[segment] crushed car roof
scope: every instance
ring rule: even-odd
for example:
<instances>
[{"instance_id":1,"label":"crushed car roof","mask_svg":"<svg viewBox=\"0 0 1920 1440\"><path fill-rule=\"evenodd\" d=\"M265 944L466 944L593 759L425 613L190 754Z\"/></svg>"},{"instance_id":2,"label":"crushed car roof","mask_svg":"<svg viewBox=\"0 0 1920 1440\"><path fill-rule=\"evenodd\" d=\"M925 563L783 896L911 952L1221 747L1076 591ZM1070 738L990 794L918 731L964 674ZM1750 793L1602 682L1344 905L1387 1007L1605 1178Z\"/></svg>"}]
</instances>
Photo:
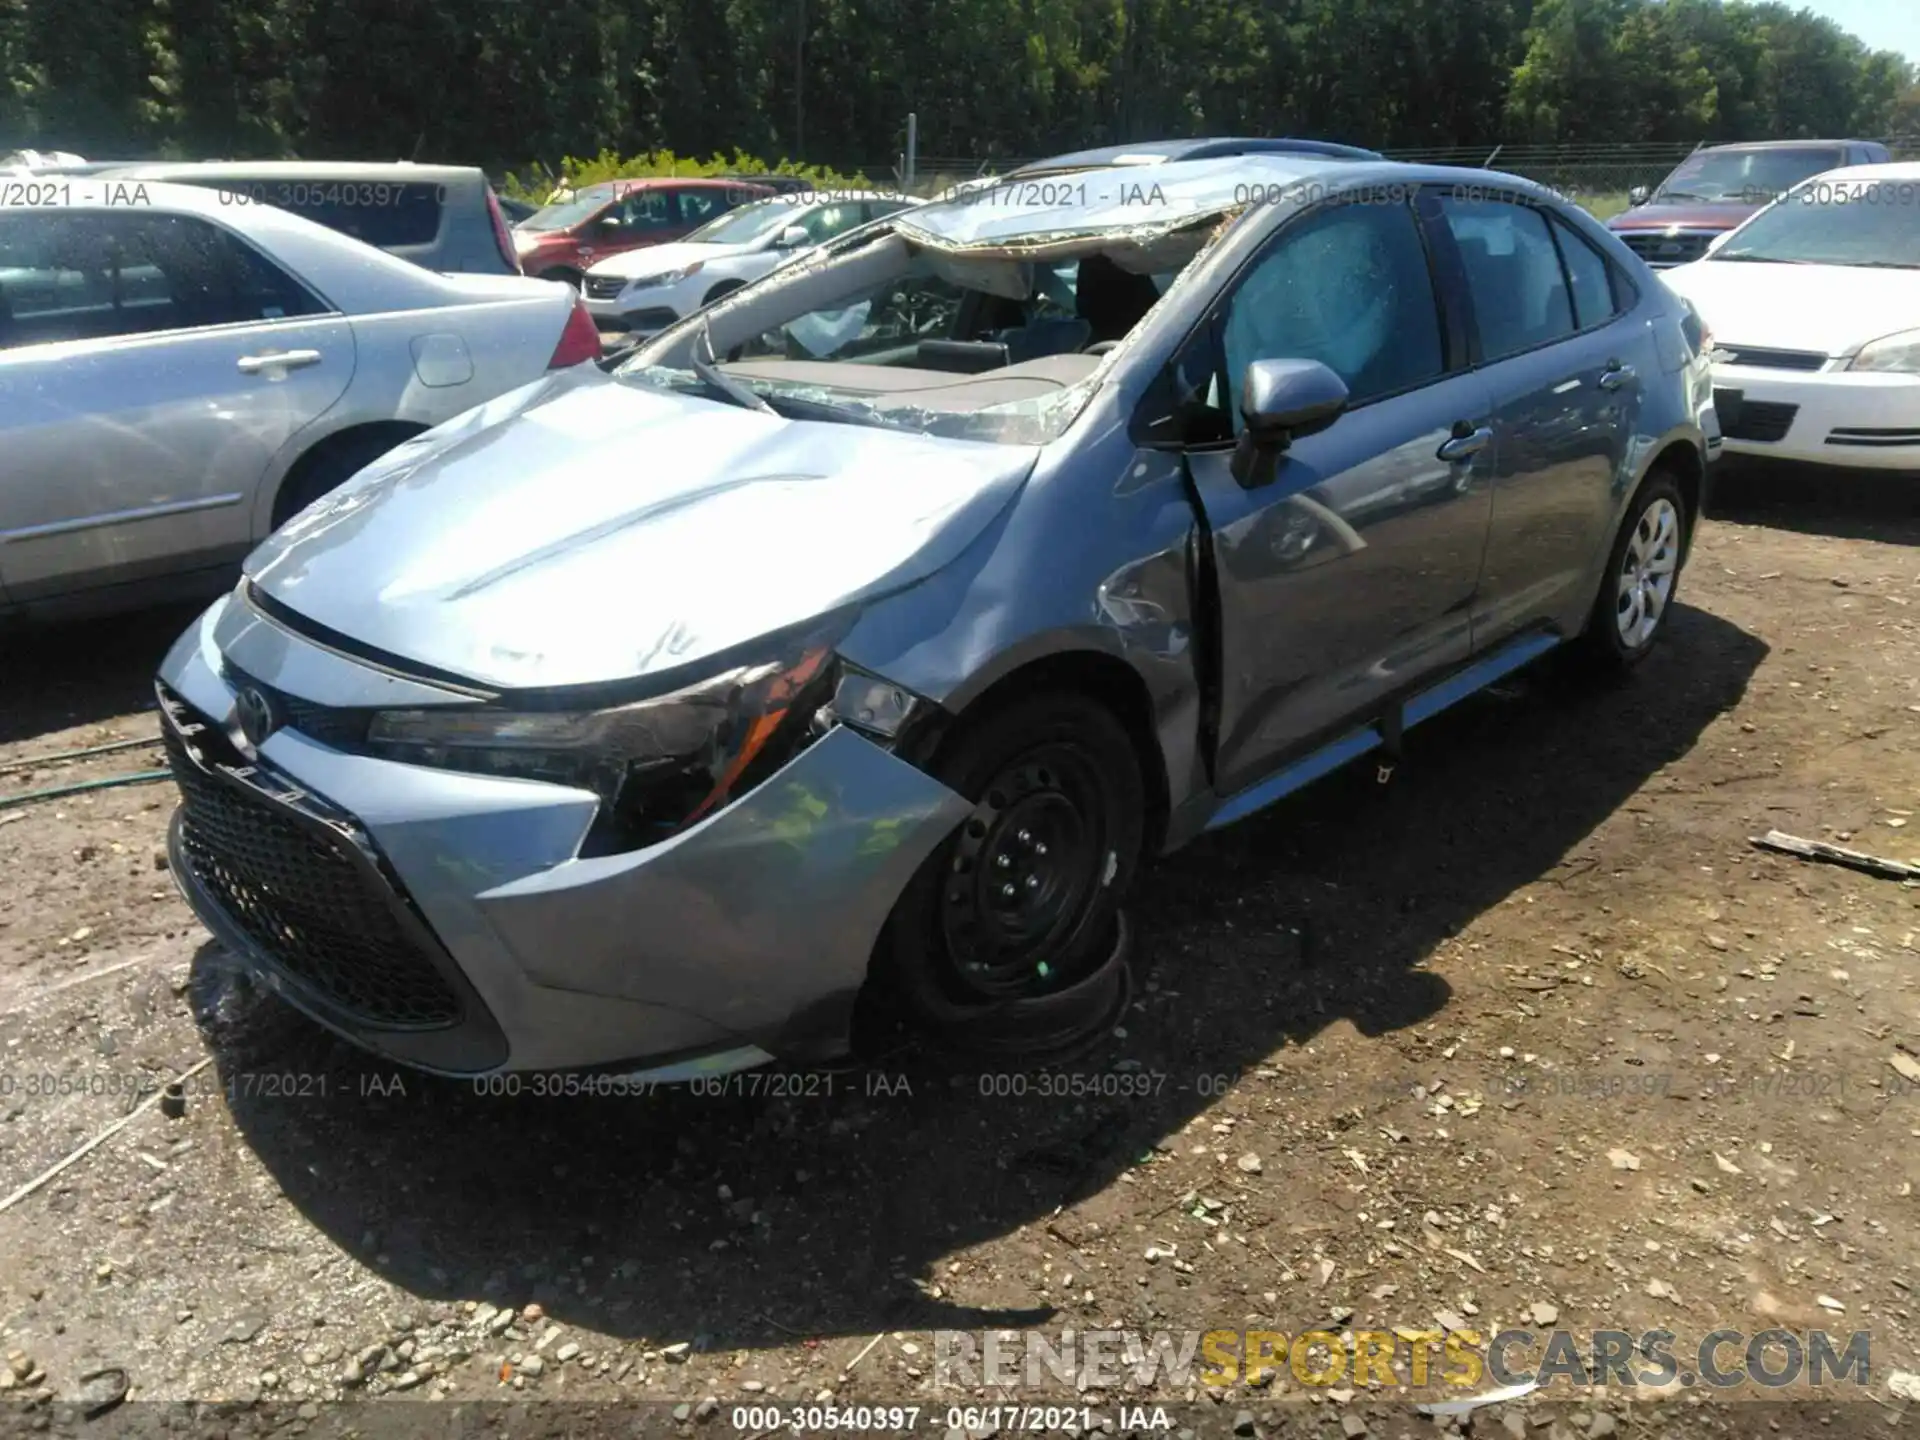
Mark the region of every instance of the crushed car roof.
<instances>
[{"instance_id":1,"label":"crushed car roof","mask_svg":"<svg viewBox=\"0 0 1920 1440\"><path fill-rule=\"evenodd\" d=\"M1297 182L1341 176L1361 168L1352 162L1291 153L1277 153L1093 170L1049 180L998 179L957 186L941 198L898 217L894 224L944 247L1000 246L1118 230L1170 231L1241 207Z\"/></svg>"}]
</instances>

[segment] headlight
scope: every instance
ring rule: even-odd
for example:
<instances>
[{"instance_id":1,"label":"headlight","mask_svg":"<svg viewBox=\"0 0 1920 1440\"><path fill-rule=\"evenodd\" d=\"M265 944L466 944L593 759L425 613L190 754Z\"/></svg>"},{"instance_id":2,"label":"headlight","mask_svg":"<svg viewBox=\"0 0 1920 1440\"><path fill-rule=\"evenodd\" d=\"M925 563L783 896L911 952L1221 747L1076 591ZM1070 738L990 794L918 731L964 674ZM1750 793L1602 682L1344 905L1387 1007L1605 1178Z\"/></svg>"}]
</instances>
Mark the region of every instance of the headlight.
<instances>
[{"instance_id":1,"label":"headlight","mask_svg":"<svg viewBox=\"0 0 1920 1440\"><path fill-rule=\"evenodd\" d=\"M629 281L626 289L631 290L653 287L677 282L698 273L704 266L704 262L695 262L686 266L662 272L636 277Z\"/></svg>"},{"instance_id":2,"label":"headlight","mask_svg":"<svg viewBox=\"0 0 1920 1440\"><path fill-rule=\"evenodd\" d=\"M1920 373L1920 330L1909 330L1877 339L1864 346L1849 364L1849 370L1906 373Z\"/></svg>"},{"instance_id":3,"label":"headlight","mask_svg":"<svg viewBox=\"0 0 1920 1440\"><path fill-rule=\"evenodd\" d=\"M814 714L833 694L836 678L831 649L844 627L833 624L774 648L776 652L666 694L600 707L390 710L376 713L367 729L367 750L380 757L423 766L542 781L590 790L603 802L589 844L595 854L656 843L693 823L764 778L807 743Z\"/></svg>"}]
</instances>

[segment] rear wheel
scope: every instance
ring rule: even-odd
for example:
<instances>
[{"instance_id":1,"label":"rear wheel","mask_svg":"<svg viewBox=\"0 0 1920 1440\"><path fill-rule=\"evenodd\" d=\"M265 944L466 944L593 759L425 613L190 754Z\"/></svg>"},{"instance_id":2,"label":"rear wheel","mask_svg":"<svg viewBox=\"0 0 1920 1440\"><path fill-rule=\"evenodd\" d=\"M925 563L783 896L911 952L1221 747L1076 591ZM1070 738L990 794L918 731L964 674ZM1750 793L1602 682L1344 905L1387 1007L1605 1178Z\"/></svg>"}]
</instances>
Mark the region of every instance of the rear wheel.
<instances>
[{"instance_id":1,"label":"rear wheel","mask_svg":"<svg viewBox=\"0 0 1920 1440\"><path fill-rule=\"evenodd\" d=\"M275 530L316 500L340 486L358 472L419 431L399 426L347 432L309 454L289 477L275 501L271 522Z\"/></svg>"},{"instance_id":2,"label":"rear wheel","mask_svg":"<svg viewBox=\"0 0 1920 1440\"><path fill-rule=\"evenodd\" d=\"M1101 704L1074 694L1048 693L1012 702L951 735L928 769L974 805L968 819L921 867L895 907L880 946L881 973L912 1023L963 1050L1025 1056L1069 1050L1096 1038L1110 1026L1127 1000L1126 932L1120 907L1140 862L1145 832L1145 789L1133 744L1119 720Z\"/></svg>"},{"instance_id":3,"label":"rear wheel","mask_svg":"<svg viewBox=\"0 0 1920 1440\"><path fill-rule=\"evenodd\" d=\"M1602 668L1618 672L1631 668L1648 654L1665 631L1675 599L1682 559L1687 549L1689 518L1686 503L1673 476L1657 471L1648 477L1631 503L1613 546L1599 595L1582 639L1588 657Z\"/></svg>"}]
</instances>

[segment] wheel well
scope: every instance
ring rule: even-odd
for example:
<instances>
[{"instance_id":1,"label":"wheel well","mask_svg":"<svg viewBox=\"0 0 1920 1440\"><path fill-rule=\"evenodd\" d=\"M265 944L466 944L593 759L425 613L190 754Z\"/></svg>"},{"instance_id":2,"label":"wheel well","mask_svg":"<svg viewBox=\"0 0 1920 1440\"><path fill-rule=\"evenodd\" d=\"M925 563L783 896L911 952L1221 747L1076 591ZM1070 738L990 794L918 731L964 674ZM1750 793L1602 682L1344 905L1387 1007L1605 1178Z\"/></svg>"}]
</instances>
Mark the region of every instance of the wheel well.
<instances>
[{"instance_id":1,"label":"wheel well","mask_svg":"<svg viewBox=\"0 0 1920 1440\"><path fill-rule=\"evenodd\" d=\"M738 279L727 279L718 282L710 288L703 298L703 305L710 304L719 298L736 290L743 288L745 282Z\"/></svg>"},{"instance_id":2,"label":"wheel well","mask_svg":"<svg viewBox=\"0 0 1920 1440\"><path fill-rule=\"evenodd\" d=\"M1704 464L1696 447L1686 441L1676 441L1660 452L1649 467L1649 472L1661 471L1673 477L1687 507L1688 534L1692 533L1701 517L1704 482Z\"/></svg>"},{"instance_id":3,"label":"wheel well","mask_svg":"<svg viewBox=\"0 0 1920 1440\"><path fill-rule=\"evenodd\" d=\"M1088 696L1105 706L1120 720L1132 743L1139 763L1147 802L1144 856L1157 854L1164 837L1169 805L1166 768L1157 735L1149 692L1138 674L1121 659L1096 651L1074 651L1034 660L1001 677L971 701L947 729L948 736L994 710L1032 694L1047 691L1064 691Z\"/></svg>"},{"instance_id":4,"label":"wheel well","mask_svg":"<svg viewBox=\"0 0 1920 1440\"><path fill-rule=\"evenodd\" d=\"M384 440L384 449L389 449L425 431L426 427L416 423L400 421L378 421L352 426L326 436L302 454L284 476L276 493L272 509L271 526L277 530L297 506L292 503L300 494L306 478L329 458L345 449L372 445Z\"/></svg>"}]
</instances>

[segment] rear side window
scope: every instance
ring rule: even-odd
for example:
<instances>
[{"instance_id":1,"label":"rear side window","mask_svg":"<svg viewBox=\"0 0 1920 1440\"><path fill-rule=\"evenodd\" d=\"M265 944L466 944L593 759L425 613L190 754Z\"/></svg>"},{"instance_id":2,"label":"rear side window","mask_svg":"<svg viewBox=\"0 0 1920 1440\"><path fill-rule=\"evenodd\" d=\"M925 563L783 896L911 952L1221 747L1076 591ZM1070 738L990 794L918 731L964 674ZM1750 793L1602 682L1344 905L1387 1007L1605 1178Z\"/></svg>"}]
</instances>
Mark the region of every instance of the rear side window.
<instances>
[{"instance_id":1,"label":"rear side window","mask_svg":"<svg viewBox=\"0 0 1920 1440\"><path fill-rule=\"evenodd\" d=\"M1550 223L1564 260L1571 290L1576 326L1582 330L1606 323L1618 312L1608 261L1590 243L1557 217L1553 217Z\"/></svg>"},{"instance_id":2,"label":"rear side window","mask_svg":"<svg viewBox=\"0 0 1920 1440\"><path fill-rule=\"evenodd\" d=\"M186 330L323 313L325 306L277 266L223 229L196 217L131 212L101 213L0 215L0 348Z\"/></svg>"},{"instance_id":3,"label":"rear side window","mask_svg":"<svg viewBox=\"0 0 1920 1440\"><path fill-rule=\"evenodd\" d=\"M220 191L238 204L268 204L383 249L431 244L439 237L447 187L419 182L349 181L320 178L296 180L213 180L194 177L186 182Z\"/></svg>"},{"instance_id":4,"label":"rear side window","mask_svg":"<svg viewBox=\"0 0 1920 1440\"><path fill-rule=\"evenodd\" d=\"M684 225L695 226L702 225L715 218L730 208L727 189L717 187L709 189L688 189L677 192L681 221Z\"/></svg>"},{"instance_id":5,"label":"rear side window","mask_svg":"<svg viewBox=\"0 0 1920 1440\"><path fill-rule=\"evenodd\" d=\"M1443 195L1439 204L1462 258L1480 339L1482 361L1490 362L1543 345L1572 333L1575 328L1571 298L1546 216L1532 207L1501 201L1463 201Z\"/></svg>"}]
</instances>

